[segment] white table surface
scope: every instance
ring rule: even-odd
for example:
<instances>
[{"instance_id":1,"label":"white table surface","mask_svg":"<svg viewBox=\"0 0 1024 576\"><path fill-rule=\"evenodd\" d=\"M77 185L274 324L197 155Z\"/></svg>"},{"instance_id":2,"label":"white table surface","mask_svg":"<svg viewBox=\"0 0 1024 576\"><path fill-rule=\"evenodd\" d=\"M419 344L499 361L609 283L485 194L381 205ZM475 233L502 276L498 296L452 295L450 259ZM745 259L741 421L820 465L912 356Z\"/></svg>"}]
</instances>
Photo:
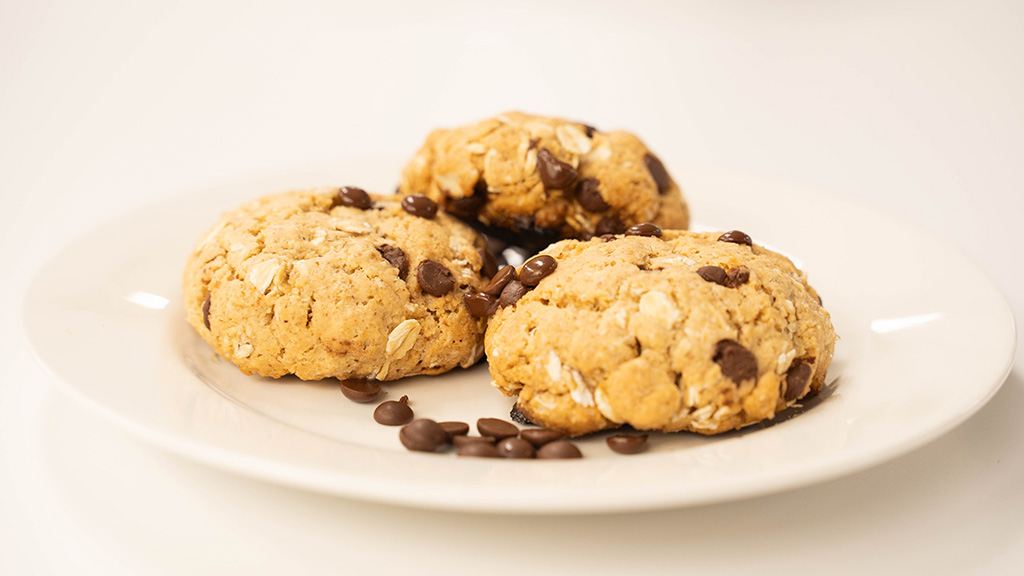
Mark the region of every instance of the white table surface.
<instances>
[{"instance_id":1,"label":"white table surface","mask_svg":"<svg viewBox=\"0 0 1024 576\"><path fill-rule=\"evenodd\" d=\"M1024 4L1009 2L630 2L518 2L491 8L480 2L152 2L0 2L0 201L3 280L0 291L0 574L282 574L508 573L673 574L706 569L715 573L856 574L1024 574L1024 362L1017 346L1017 367L992 401L966 423L909 455L849 477L778 495L695 508L603 516L508 517L413 510L316 495L234 476L163 453L118 429L57 391L29 354L20 329L20 303L32 272L75 236L114 216L209 181L354 155L411 154L432 127L470 122L510 108L580 118L596 126L635 130L664 160L703 163L791 183L871 206L928 230L968 254L1007 295L1019 325L1024 313L1020 225L1024 204ZM935 358L939 362L970 362L971 358Z\"/></svg>"}]
</instances>

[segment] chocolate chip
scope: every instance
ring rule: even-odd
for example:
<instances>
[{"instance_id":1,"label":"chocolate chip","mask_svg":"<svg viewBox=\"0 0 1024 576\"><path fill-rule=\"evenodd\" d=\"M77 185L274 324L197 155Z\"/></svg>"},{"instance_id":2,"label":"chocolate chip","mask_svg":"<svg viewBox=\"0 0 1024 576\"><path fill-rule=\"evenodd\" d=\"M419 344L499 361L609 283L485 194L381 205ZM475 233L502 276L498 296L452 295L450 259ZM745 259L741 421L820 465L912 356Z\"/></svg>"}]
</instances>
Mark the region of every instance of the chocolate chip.
<instances>
[{"instance_id":1,"label":"chocolate chip","mask_svg":"<svg viewBox=\"0 0 1024 576\"><path fill-rule=\"evenodd\" d=\"M621 454L636 454L644 451L647 447L648 434L638 435L617 434L607 438L606 441L609 447L614 451Z\"/></svg>"},{"instance_id":2,"label":"chocolate chip","mask_svg":"<svg viewBox=\"0 0 1024 576\"><path fill-rule=\"evenodd\" d=\"M538 448L552 442L560 439L565 436L561 433L553 430L541 428L542 429L525 429L520 432L520 437L526 440Z\"/></svg>"},{"instance_id":3,"label":"chocolate chip","mask_svg":"<svg viewBox=\"0 0 1024 576\"><path fill-rule=\"evenodd\" d=\"M540 149L537 154L538 168L542 182L545 188L550 190L553 189L561 190L568 189L577 178L577 170L570 165L559 160L547 149Z\"/></svg>"},{"instance_id":4,"label":"chocolate chip","mask_svg":"<svg viewBox=\"0 0 1024 576\"><path fill-rule=\"evenodd\" d=\"M657 157L647 152L644 157L644 162L656 184L660 193L664 193L670 189L671 185L671 179L666 169L661 161Z\"/></svg>"},{"instance_id":5,"label":"chocolate chip","mask_svg":"<svg viewBox=\"0 0 1024 576\"><path fill-rule=\"evenodd\" d=\"M352 207L365 210L372 206L372 201L366 191L357 187L346 186L339 189L337 196L337 203L343 206Z\"/></svg>"},{"instance_id":6,"label":"chocolate chip","mask_svg":"<svg viewBox=\"0 0 1024 576\"><path fill-rule=\"evenodd\" d=\"M378 396L381 391L381 387L376 381L361 379L344 379L340 381L340 387L343 394L349 399L355 402L364 403L372 401Z\"/></svg>"},{"instance_id":7,"label":"chocolate chip","mask_svg":"<svg viewBox=\"0 0 1024 576\"><path fill-rule=\"evenodd\" d=\"M496 458L500 456L498 450L494 445L480 442L475 442L460 446L457 451L457 456L464 457L473 457Z\"/></svg>"},{"instance_id":8,"label":"chocolate chip","mask_svg":"<svg viewBox=\"0 0 1024 576\"><path fill-rule=\"evenodd\" d=\"M605 242L609 242L612 241L616 239L616 235L612 234L603 234L598 237Z\"/></svg>"},{"instance_id":9,"label":"chocolate chip","mask_svg":"<svg viewBox=\"0 0 1024 576\"><path fill-rule=\"evenodd\" d=\"M408 213L415 216L428 219L432 219L436 215L438 208L437 203L424 195L416 194L404 197L401 202L402 208Z\"/></svg>"},{"instance_id":10,"label":"chocolate chip","mask_svg":"<svg viewBox=\"0 0 1024 576\"><path fill-rule=\"evenodd\" d=\"M750 277L750 270L744 266L729 269L728 276L725 281L725 286L731 288L735 288L747 283Z\"/></svg>"},{"instance_id":11,"label":"chocolate chip","mask_svg":"<svg viewBox=\"0 0 1024 576\"><path fill-rule=\"evenodd\" d=\"M787 372L786 377L786 391L784 397L786 401L792 401L797 399L805 390L809 381L813 371L810 365L800 360L795 360L793 364Z\"/></svg>"},{"instance_id":12,"label":"chocolate chip","mask_svg":"<svg viewBox=\"0 0 1024 576\"><path fill-rule=\"evenodd\" d=\"M201 310L202 310L203 320L204 325L209 331L211 328L210 321L209 317L211 304L211 297L208 295L204 302L203 302Z\"/></svg>"},{"instance_id":13,"label":"chocolate chip","mask_svg":"<svg viewBox=\"0 0 1024 576\"><path fill-rule=\"evenodd\" d=\"M606 210L610 207L602 197L599 190L600 186L600 182L595 178L587 178L582 180L577 184L575 192L576 198L579 204L586 210L593 212L601 212Z\"/></svg>"},{"instance_id":14,"label":"chocolate chip","mask_svg":"<svg viewBox=\"0 0 1024 576\"><path fill-rule=\"evenodd\" d=\"M519 281L524 285L530 287L535 287L544 278L552 273L557 268L557 261L549 255L541 255L531 259L524 264L519 274Z\"/></svg>"},{"instance_id":15,"label":"chocolate chip","mask_svg":"<svg viewBox=\"0 0 1024 576\"><path fill-rule=\"evenodd\" d=\"M492 277L490 282L483 288L482 292L496 297L501 295L502 291L507 284L516 278L516 272L515 267L508 265L503 267Z\"/></svg>"},{"instance_id":16,"label":"chocolate chip","mask_svg":"<svg viewBox=\"0 0 1024 576\"><path fill-rule=\"evenodd\" d=\"M744 244L748 246L752 246L752 240L750 236L743 232L738 230L732 230L722 234L717 240L721 242L726 242L740 244Z\"/></svg>"},{"instance_id":17,"label":"chocolate chip","mask_svg":"<svg viewBox=\"0 0 1024 576\"><path fill-rule=\"evenodd\" d=\"M718 364L723 374L737 384L747 380L757 378L757 361L755 356L740 344L732 340L722 340L716 344L712 360Z\"/></svg>"},{"instance_id":18,"label":"chocolate chip","mask_svg":"<svg viewBox=\"0 0 1024 576\"><path fill-rule=\"evenodd\" d=\"M498 265L493 254L489 249L485 247L479 250L482 261L482 266L480 272L484 277L492 277L497 273Z\"/></svg>"},{"instance_id":19,"label":"chocolate chip","mask_svg":"<svg viewBox=\"0 0 1024 576\"><path fill-rule=\"evenodd\" d=\"M447 443L447 436L443 428L435 421L428 419L418 419L400 429L399 437L400 441L407 449L415 451L433 452Z\"/></svg>"},{"instance_id":20,"label":"chocolate chip","mask_svg":"<svg viewBox=\"0 0 1024 576\"><path fill-rule=\"evenodd\" d=\"M728 276L728 274L725 269L717 266L703 266L696 271L705 281L711 282L725 287Z\"/></svg>"},{"instance_id":21,"label":"chocolate chip","mask_svg":"<svg viewBox=\"0 0 1024 576\"><path fill-rule=\"evenodd\" d=\"M517 280L512 280L504 288L499 298L499 305L503 308L513 305L517 302L528 292L528 288L519 281Z\"/></svg>"},{"instance_id":22,"label":"chocolate chip","mask_svg":"<svg viewBox=\"0 0 1024 576\"><path fill-rule=\"evenodd\" d=\"M515 437L511 437L501 440L497 445L497 451L500 457L520 459L535 457L535 448L531 443L521 438Z\"/></svg>"},{"instance_id":23,"label":"chocolate chip","mask_svg":"<svg viewBox=\"0 0 1024 576\"><path fill-rule=\"evenodd\" d=\"M584 124L583 125L583 126L585 134L588 138L592 138L594 134L594 133L598 132L598 130L592 126Z\"/></svg>"},{"instance_id":24,"label":"chocolate chip","mask_svg":"<svg viewBox=\"0 0 1024 576\"><path fill-rule=\"evenodd\" d=\"M463 294L463 300L466 306L472 315L483 318L491 316L496 310L498 303L498 298L482 292L481 293L467 294Z\"/></svg>"},{"instance_id":25,"label":"chocolate chip","mask_svg":"<svg viewBox=\"0 0 1024 576\"><path fill-rule=\"evenodd\" d=\"M470 427L468 423L456 421L448 421L439 423L444 430L448 438L449 442L451 442L453 437L468 434Z\"/></svg>"},{"instance_id":26,"label":"chocolate chip","mask_svg":"<svg viewBox=\"0 0 1024 576\"><path fill-rule=\"evenodd\" d=\"M510 437L519 435L519 428L510 422L495 418L479 418L476 425L477 429L482 436L491 436L499 440Z\"/></svg>"},{"instance_id":27,"label":"chocolate chip","mask_svg":"<svg viewBox=\"0 0 1024 576\"><path fill-rule=\"evenodd\" d=\"M563 440L556 440L542 446L537 452L536 457L539 459L559 459L582 458L582 454L578 448L573 443Z\"/></svg>"},{"instance_id":28,"label":"chocolate chip","mask_svg":"<svg viewBox=\"0 0 1024 576\"><path fill-rule=\"evenodd\" d=\"M444 266L431 260L425 260L417 266L417 280L420 287L427 293L438 297L443 296L448 293L453 289L455 284L453 274Z\"/></svg>"},{"instance_id":29,"label":"chocolate chip","mask_svg":"<svg viewBox=\"0 0 1024 576\"><path fill-rule=\"evenodd\" d=\"M626 228L625 224L617 217L612 214L601 219L597 224L595 228L595 235L602 236L608 234L622 234Z\"/></svg>"},{"instance_id":30,"label":"chocolate chip","mask_svg":"<svg viewBox=\"0 0 1024 576\"><path fill-rule=\"evenodd\" d=\"M398 270L400 278L405 279L408 273L409 267L409 263L405 253L401 248L386 244L375 247L381 255L387 261Z\"/></svg>"},{"instance_id":31,"label":"chocolate chip","mask_svg":"<svg viewBox=\"0 0 1024 576\"><path fill-rule=\"evenodd\" d=\"M478 436L456 435L452 437L452 443L457 447L462 447L470 444L477 443L489 444L493 446L496 441L496 438L488 436Z\"/></svg>"},{"instance_id":32,"label":"chocolate chip","mask_svg":"<svg viewBox=\"0 0 1024 576\"><path fill-rule=\"evenodd\" d=\"M636 236L659 237L663 234L661 228L654 224L649 222L644 223L638 224L630 227L625 231L625 235L630 236Z\"/></svg>"},{"instance_id":33,"label":"chocolate chip","mask_svg":"<svg viewBox=\"0 0 1024 576\"><path fill-rule=\"evenodd\" d=\"M534 423L526 417L520 409L518 404L514 404L510 411L510 418L515 422L520 424L529 425L533 425Z\"/></svg>"},{"instance_id":34,"label":"chocolate chip","mask_svg":"<svg viewBox=\"0 0 1024 576\"><path fill-rule=\"evenodd\" d=\"M413 410L408 405L408 396L403 396L399 401L386 401L377 406L373 414L374 420L380 424L388 426L398 426L406 424L412 421L414 416Z\"/></svg>"},{"instance_id":35,"label":"chocolate chip","mask_svg":"<svg viewBox=\"0 0 1024 576\"><path fill-rule=\"evenodd\" d=\"M475 217L486 203L488 199L487 183L480 179L474 187L474 195L458 198L448 198L445 203L445 211L454 215L464 218L471 218Z\"/></svg>"}]
</instances>

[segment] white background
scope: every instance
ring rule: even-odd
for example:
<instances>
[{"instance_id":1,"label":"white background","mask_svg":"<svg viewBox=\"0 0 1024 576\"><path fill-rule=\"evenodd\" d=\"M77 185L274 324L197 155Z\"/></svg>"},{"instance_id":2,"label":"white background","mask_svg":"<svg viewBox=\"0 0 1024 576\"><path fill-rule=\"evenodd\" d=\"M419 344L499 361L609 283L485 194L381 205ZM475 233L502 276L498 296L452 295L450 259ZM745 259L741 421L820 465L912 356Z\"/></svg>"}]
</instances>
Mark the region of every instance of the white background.
<instances>
[{"instance_id":1,"label":"white background","mask_svg":"<svg viewBox=\"0 0 1024 576\"><path fill-rule=\"evenodd\" d=\"M483 2L81 2L0 0L0 271L0 374L0 573L9 574L440 573L524 573L665 574L704 569L717 573L860 574L867 573L1024 574L1024 369L1018 367L992 401L964 425L910 455L853 476L785 494L700 508L590 517L504 517L409 510L313 495L228 475L164 454L116 429L58 392L31 358L20 332L20 303L31 274L63 244L116 215L205 183L269 169L309 165L339 157L411 154L431 129L474 121L510 109L577 118L601 128L636 131L665 161L704 163L791 183L868 205L928 230L967 254L1007 294L1019 325L1024 316L1020 224L1024 201L1024 3L915 1L518 2L492 7ZM969 363L971 358L939 358L934 361Z\"/></svg>"}]
</instances>

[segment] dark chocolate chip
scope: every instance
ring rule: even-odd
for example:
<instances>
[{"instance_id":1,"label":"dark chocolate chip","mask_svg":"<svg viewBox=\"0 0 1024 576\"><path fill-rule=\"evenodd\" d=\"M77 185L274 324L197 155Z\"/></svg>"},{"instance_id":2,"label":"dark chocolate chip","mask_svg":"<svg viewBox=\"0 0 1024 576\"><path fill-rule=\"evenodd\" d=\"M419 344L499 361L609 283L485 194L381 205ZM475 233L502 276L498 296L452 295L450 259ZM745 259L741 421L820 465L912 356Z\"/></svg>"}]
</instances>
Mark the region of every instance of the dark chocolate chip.
<instances>
[{"instance_id":1,"label":"dark chocolate chip","mask_svg":"<svg viewBox=\"0 0 1024 576\"><path fill-rule=\"evenodd\" d=\"M433 452L447 443L447 436L443 428L435 421L428 419L418 419L405 426L400 430L399 437L401 442L407 449L415 451Z\"/></svg>"},{"instance_id":2,"label":"dark chocolate chip","mask_svg":"<svg viewBox=\"0 0 1024 576\"><path fill-rule=\"evenodd\" d=\"M622 454L636 454L645 451L647 447L648 434L638 435L617 434L607 438L606 442L611 449L616 452Z\"/></svg>"},{"instance_id":3,"label":"dark chocolate chip","mask_svg":"<svg viewBox=\"0 0 1024 576\"><path fill-rule=\"evenodd\" d=\"M498 264L493 254L489 249L485 247L479 250L482 261L482 266L480 272L482 276L490 278L496 274L498 269Z\"/></svg>"},{"instance_id":4,"label":"dark chocolate chip","mask_svg":"<svg viewBox=\"0 0 1024 576\"><path fill-rule=\"evenodd\" d=\"M470 427L468 423L456 421L448 421L439 423L444 430L448 438L449 442L451 442L453 437L468 434Z\"/></svg>"},{"instance_id":5,"label":"dark chocolate chip","mask_svg":"<svg viewBox=\"0 0 1024 576\"><path fill-rule=\"evenodd\" d=\"M414 416L413 410L408 405L408 396L403 396L399 401L386 401L377 406L373 414L374 420L380 424L390 426L398 426L406 424L412 421Z\"/></svg>"},{"instance_id":6,"label":"dark chocolate chip","mask_svg":"<svg viewBox=\"0 0 1024 576\"><path fill-rule=\"evenodd\" d=\"M529 425L533 425L534 423L526 417L520 409L518 404L514 404L510 411L510 418L515 422L520 424Z\"/></svg>"},{"instance_id":7,"label":"dark chocolate chip","mask_svg":"<svg viewBox=\"0 0 1024 576\"><path fill-rule=\"evenodd\" d=\"M381 255L387 261L398 270L400 278L405 279L408 273L409 267L409 263L405 253L401 248L386 244L375 247Z\"/></svg>"},{"instance_id":8,"label":"dark chocolate chip","mask_svg":"<svg viewBox=\"0 0 1024 576\"><path fill-rule=\"evenodd\" d=\"M498 304L498 298L482 292L481 293L465 294L463 296L464 303L472 315L479 317L488 317L494 313Z\"/></svg>"},{"instance_id":9,"label":"dark chocolate chip","mask_svg":"<svg viewBox=\"0 0 1024 576\"><path fill-rule=\"evenodd\" d=\"M372 201L366 191L357 187L346 186L339 189L337 196L337 203L343 206L352 207L365 210L372 206Z\"/></svg>"},{"instance_id":10,"label":"dark chocolate chip","mask_svg":"<svg viewBox=\"0 0 1024 576\"><path fill-rule=\"evenodd\" d=\"M598 130L592 126L584 124L583 125L584 131L586 135L588 138L592 138L594 134L594 133L598 132Z\"/></svg>"},{"instance_id":11,"label":"dark chocolate chip","mask_svg":"<svg viewBox=\"0 0 1024 576\"><path fill-rule=\"evenodd\" d=\"M793 364L787 372L786 377L786 391L784 397L786 401L793 401L800 397L805 390L810 380L813 371L810 365L800 360L795 360Z\"/></svg>"},{"instance_id":12,"label":"dark chocolate chip","mask_svg":"<svg viewBox=\"0 0 1024 576\"><path fill-rule=\"evenodd\" d=\"M735 288L747 283L750 277L750 270L744 266L729 269L728 275L724 285L730 288Z\"/></svg>"},{"instance_id":13,"label":"dark chocolate chip","mask_svg":"<svg viewBox=\"0 0 1024 576\"><path fill-rule=\"evenodd\" d=\"M508 437L517 436L519 433L519 428L513 424L507 421L495 418L479 418L476 424L477 429L482 436L490 436L500 440Z\"/></svg>"},{"instance_id":14,"label":"dark chocolate chip","mask_svg":"<svg viewBox=\"0 0 1024 576\"><path fill-rule=\"evenodd\" d=\"M537 452L536 457L539 459L559 459L582 458L582 454L576 445L568 441L562 440L556 440L542 446Z\"/></svg>"},{"instance_id":15,"label":"dark chocolate chip","mask_svg":"<svg viewBox=\"0 0 1024 576\"><path fill-rule=\"evenodd\" d=\"M601 195L599 190L600 186L600 182L595 178L587 178L582 180L577 184L575 192L576 198L579 204L586 210L593 212L601 212L606 210L610 207Z\"/></svg>"},{"instance_id":16,"label":"dark chocolate chip","mask_svg":"<svg viewBox=\"0 0 1024 576\"><path fill-rule=\"evenodd\" d=\"M508 283L516 279L516 272L515 267L508 265L503 267L492 277L490 282L483 288L482 292L496 297L501 295L501 292Z\"/></svg>"},{"instance_id":17,"label":"dark chocolate chip","mask_svg":"<svg viewBox=\"0 0 1024 576\"><path fill-rule=\"evenodd\" d=\"M515 437L511 437L501 440L497 445L497 452L502 457L519 459L535 457L535 448L531 443L521 438Z\"/></svg>"},{"instance_id":18,"label":"dark chocolate chip","mask_svg":"<svg viewBox=\"0 0 1024 576\"><path fill-rule=\"evenodd\" d=\"M718 364L723 374L737 384L757 377L757 360L753 354L736 341L730 340L722 340L716 344L712 360Z\"/></svg>"},{"instance_id":19,"label":"dark chocolate chip","mask_svg":"<svg viewBox=\"0 0 1024 576\"><path fill-rule=\"evenodd\" d=\"M612 241L616 239L616 235L612 234L603 234L598 237L605 242L609 242Z\"/></svg>"},{"instance_id":20,"label":"dark chocolate chip","mask_svg":"<svg viewBox=\"0 0 1024 576\"><path fill-rule=\"evenodd\" d=\"M476 216L486 203L488 199L487 183L480 179L474 187L474 195L458 198L448 198L445 202L445 211L454 215L464 218L472 218Z\"/></svg>"},{"instance_id":21,"label":"dark chocolate chip","mask_svg":"<svg viewBox=\"0 0 1024 576\"><path fill-rule=\"evenodd\" d=\"M601 219L597 224L595 228L595 235L601 236L608 234L622 234L626 228L625 224L617 217L612 214Z\"/></svg>"},{"instance_id":22,"label":"dark chocolate chip","mask_svg":"<svg viewBox=\"0 0 1024 576\"><path fill-rule=\"evenodd\" d=\"M211 297L208 295L202 305L202 313L204 326L209 330L211 329L210 321L209 317L211 304Z\"/></svg>"},{"instance_id":23,"label":"dark chocolate chip","mask_svg":"<svg viewBox=\"0 0 1024 576\"><path fill-rule=\"evenodd\" d=\"M525 429L520 432L520 436L538 448L551 442L564 438L563 434L553 430L541 428L542 429Z\"/></svg>"},{"instance_id":24,"label":"dark chocolate chip","mask_svg":"<svg viewBox=\"0 0 1024 576\"><path fill-rule=\"evenodd\" d=\"M349 399L355 402L364 403L372 401L378 396L381 391L381 387L376 381L361 379L344 379L340 381L340 387L343 394Z\"/></svg>"},{"instance_id":25,"label":"dark chocolate chip","mask_svg":"<svg viewBox=\"0 0 1024 576\"><path fill-rule=\"evenodd\" d=\"M424 218L431 219L436 215L438 208L437 203L424 195L415 194L404 197L401 202L402 208L408 213L415 216Z\"/></svg>"},{"instance_id":26,"label":"dark chocolate chip","mask_svg":"<svg viewBox=\"0 0 1024 576\"><path fill-rule=\"evenodd\" d=\"M748 246L752 246L752 240L750 236L743 232L738 230L732 230L722 234L717 240L721 242L726 242L740 244L744 244Z\"/></svg>"},{"instance_id":27,"label":"dark chocolate chip","mask_svg":"<svg viewBox=\"0 0 1024 576\"><path fill-rule=\"evenodd\" d=\"M557 261L552 257L548 255L541 255L533 258L524 264L519 273L519 281L524 285L530 287L535 287L544 278L552 273L557 268Z\"/></svg>"},{"instance_id":28,"label":"dark chocolate chip","mask_svg":"<svg viewBox=\"0 0 1024 576\"><path fill-rule=\"evenodd\" d=\"M431 260L425 260L417 266L417 280L420 287L427 293L438 297L443 296L448 293L453 289L455 284L453 274L444 266Z\"/></svg>"},{"instance_id":29,"label":"dark chocolate chip","mask_svg":"<svg viewBox=\"0 0 1024 576\"><path fill-rule=\"evenodd\" d=\"M671 185L671 179L666 169L661 161L653 154L647 153L644 157L644 162L656 184L660 193L664 193L670 189Z\"/></svg>"},{"instance_id":30,"label":"dark chocolate chip","mask_svg":"<svg viewBox=\"0 0 1024 576\"><path fill-rule=\"evenodd\" d=\"M661 228L654 224L649 222L645 222L630 227L625 231L625 235L629 236L631 235L638 236L659 237L663 234Z\"/></svg>"},{"instance_id":31,"label":"dark chocolate chip","mask_svg":"<svg viewBox=\"0 0 1024 576\"><path fill-rule=\"evenodd\" d=\"M488 436L478 436L456 435L452 437L452 443L457 447L462 447L470 444L477 443L489 444L493 446L496 441L496 438Z\"/></svg>"},{"instance_id":32,"label":"dark chocolate chip","mask_svg":"<svg viewBox=\"0 0 1024 576\"><path fill-rule=\"evenodd\" d=\"M456 454L460 457L472 457L495 458L499 457L498 449L492 444L480 442L465 444L459 447Z\"/></svg>"},{"instance_id":33,"label":"dark chocolate chip","mask_svg":"<svg viewBox=\"0 0 1024 576\"><path fill-rule=\"evenodd\" d=\"M517 280L512 280L504 288L499 298L499 305L503 308L513 305L521 299L528 291L527 287Z\"/></svg>"},{"instance_id":34,"label":"dark chocolate chip","mask_svg":"<svg viewBox=\"0 0 1024 576\"><path fill-rule=\"evenodd\" d=\"M719 285L725 286L728 278L728 274L725 269L717 266L703 266L696 271L705 281L712 282Z\"/></svg>"},{"instance_id":35,"label":"dark chocolate chip","mask_svg":"<svg viewBox=\"0 0 1024 576\"><path fill-rule=\"evenodd\" d=\"M577 170L570 165L559 160L547 149L540 149L537 154L538 168L542 182L545 188L550 190L553 189L561 190L568 189L575 181L577 177Z\"/></svg>"}]
</instances>

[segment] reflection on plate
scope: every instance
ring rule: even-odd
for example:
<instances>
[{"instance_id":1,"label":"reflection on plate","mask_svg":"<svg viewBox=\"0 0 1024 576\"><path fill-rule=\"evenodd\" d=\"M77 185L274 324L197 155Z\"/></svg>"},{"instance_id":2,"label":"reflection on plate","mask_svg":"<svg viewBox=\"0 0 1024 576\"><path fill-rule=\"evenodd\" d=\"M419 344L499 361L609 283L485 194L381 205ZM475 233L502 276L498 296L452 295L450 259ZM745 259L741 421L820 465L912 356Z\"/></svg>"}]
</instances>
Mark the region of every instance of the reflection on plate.
<instances>
[{"instance_id":1,"label":"reflection on plate","mask_svg":"<svg viewBox=\"0 0 1024 576\"><path fill-rule=\"evenodd\" d=\"M399 159L378 159L272 176L200 190L127 215L92 232L59 254L35 278L24 306L25 328L38 359L68 391L119 424L166 449L236 473L337 495L432 508L533 513L592 512L660 508L734 499L798 487L863 469L922 445L966 419L994 394L1010 370L1014 346L1012 315L1001 294L961 255L922 233L854 205L769 182L702 167L676 167L702 228L746 230L759 242L794 257L823 296L840 337L825 393L766 424L711 438L688 434L653 435L649 452L630 457L611 453L600 434L578 442L586 458L572 461L491 460L406 452L397 441L397 429L377 425L371 418L373 406L348 402L332 383L248 377L215 356L183 320L179 295L181 269L195 238L224 210L254 196L307 185L354 184L373 190L391 190ZM491 388L485 364L439 376L413 378L385 385L386 399L408 394L418 415L443 420L473 421L480 416L507 417L511 402Z\"/></svg>"}]
</instances>

